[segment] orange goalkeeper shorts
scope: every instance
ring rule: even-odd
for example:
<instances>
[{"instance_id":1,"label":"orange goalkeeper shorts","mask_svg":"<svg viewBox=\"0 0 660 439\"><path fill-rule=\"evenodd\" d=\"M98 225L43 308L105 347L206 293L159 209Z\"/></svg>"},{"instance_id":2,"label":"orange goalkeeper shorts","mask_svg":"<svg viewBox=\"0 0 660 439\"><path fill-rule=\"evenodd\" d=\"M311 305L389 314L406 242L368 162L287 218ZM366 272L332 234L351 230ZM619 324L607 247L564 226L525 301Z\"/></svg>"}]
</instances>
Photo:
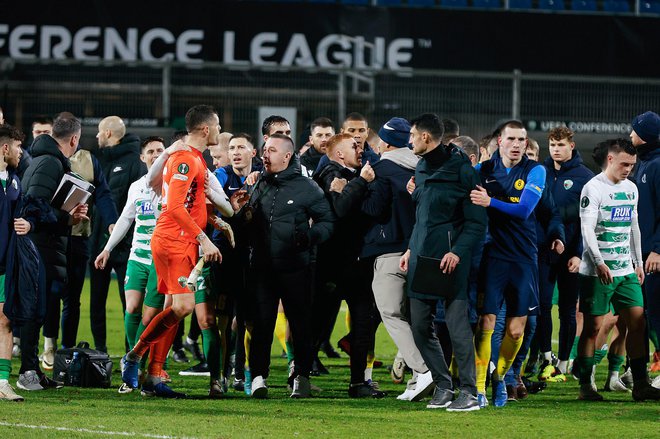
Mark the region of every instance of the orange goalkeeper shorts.
<instances>
[{"instance_id":1,"label":"orange goalkeeper shorts","mask_svg":"<svg viewBox=\"0 0 660 439\"><path fill-rule=\"evenodd\" d=\"M157 289L160 294L175 294L192 293L186 286L187 280L198 259L199 249L198 244L159 237L154 234L151 243L152 255L158 279Z\"/></svg>"}]
</instances>

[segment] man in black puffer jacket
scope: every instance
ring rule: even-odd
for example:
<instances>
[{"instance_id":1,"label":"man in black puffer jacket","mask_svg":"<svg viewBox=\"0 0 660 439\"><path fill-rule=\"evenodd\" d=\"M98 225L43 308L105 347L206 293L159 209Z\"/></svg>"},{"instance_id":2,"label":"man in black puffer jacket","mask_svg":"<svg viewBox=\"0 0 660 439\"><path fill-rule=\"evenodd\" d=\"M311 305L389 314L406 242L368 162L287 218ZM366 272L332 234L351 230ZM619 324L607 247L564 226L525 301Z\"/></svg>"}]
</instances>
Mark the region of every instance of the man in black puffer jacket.
<instances>
[{"instance_id":1,"label":"man in black puffer jacket","mask_svg":"<svg viewBox=\"0 0 660 439\"><path fill-rule=\"evenodd\" d=\"M252 375L252 397L257 398L267 398L268 392L265 379L269 376L270 352L278 305L280 297L292 332L295 355L292 398L310 397L309 375L312 358L309 312L311 304L311 279L310 266L313 246L328 239L333 229L334 216L320 188L312 181L302 175L299 162L294 153L293 141L285 135L273 134L266 142L264 149L264 172L252 191L249 203L243 207L240 214L247 225L252 253L250 269L255 280L255 309L249 362Z\"/></svg>"},{"instance_id":2,"label":"man in black puffer jacket","mask_svg":"<svg viewBox=\"0 0 660 439\"><path fill-rule=\"evenodd\" d=\"M50 203L64 174L70 170L69 158L76 151L81 133L81 122L69 113L63 113L54 121L52 136L46 135L39 136L32 146L33 160L25 172L22 184L26 208L46 209L51 212L42 212L29 235L39 252L46 270L46 297L60 296L66 287L67 277L66 255L68 239L72 225L86 218L87 205L79 205L70 213L51 206ZM37 355L40 328L43 322L33 321L21 327L21 338L22 362L17 387L26 390L42 390L46 388L61 387L61 383L49 379L41 372ZM55 218L54 222L46 222L45 218Z\"/></svg>"},{"instance_id":3,"label":"man in black puffer jacket","mask_svg":"<svg viewBox=\"0 0 660 439\"><path fill-rule=\"evenodd\" d=\"M110 116L103 119L99 124L99 132L97 136L99 148L96 153L102 168L118 212L122 210L125 205L130 185L148 172L145 165L140 159L140 140L138 136L131 134L126 134L126 130L123 120L116 116ZM130 251L132 239L132 229L113 251L104 269L100 270L95 268L93 262L90 266L90 322L96 350L107 351L106 338L106 304L112 269L116 273L122 307L125 312L124 282L128 258ZM91 243L91 254L99 254L103 249L109 236L109 229L104 226L100 212L96 211L93 216Z\"/></svg>"}]
</instances>

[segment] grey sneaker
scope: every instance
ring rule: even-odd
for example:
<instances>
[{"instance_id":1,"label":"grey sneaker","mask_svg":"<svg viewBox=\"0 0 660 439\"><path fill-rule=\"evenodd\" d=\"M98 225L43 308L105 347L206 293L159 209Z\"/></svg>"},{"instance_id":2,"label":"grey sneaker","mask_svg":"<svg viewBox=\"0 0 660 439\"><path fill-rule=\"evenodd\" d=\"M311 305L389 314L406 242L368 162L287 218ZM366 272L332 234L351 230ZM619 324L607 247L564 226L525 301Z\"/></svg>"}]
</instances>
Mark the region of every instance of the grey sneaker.
<instances>
[{"instance_id":1,"label":"grey sneaker","mask_svg":"<svg viewBox=\"0 0 660 439\"><path fill-rule=\"evenodd\" d=\"M452 402L454 395L454 391L447 389L441 389L436 387L433 397L426 407L432 409L441 408L445 408L449 406Z\"/></svg>"},{"instance_id":2,"label":"grey sneaker","mask_svg":"<svg viewBox=\"0 0 660 439\"><path fill-rule=\"evenodd\" d=\"M480 405L477 397L465 392L461 391L456 399L447 407L447 411L452 412L462 412L475 411L480 409Z\"/></svg>"},{"instance_id":3,"label":"grey sneaker","mask_svg":"<svg viewBox=\"0 0 660 439\"><path fill-rule=\"evenodd\" d=\"M5 380L0 383L0 400L4 400L16 402L23 402L24 398L21 396L16 394L12 386L8 383L9 382Z\"/></svg>"},{"instance_id":4,"label":"grey sneaker","mask_svg":"<svg viewBox=\"0 0 660 439\"><path fill-rule=\"evenodd\" d=\"M18 388L23 390L32 391L44 390L44 388L40 383L40 378L36 371L32 370L29 370L24 373L19 375L19 378L16 384Z\"/></svg>"},{"instance_id":5,"label":"grey sneaker","mask_svg":"<svg viewBox=\"0 0 660 439\"><path fill-rule=\"evenodd\" d=\"M290 396L292 398L307 398L311 397L311 388L309 379L303 376L299 375L294 379L293 386L293 390Z\"/></svg>"},{"instance_id":6,"label":"grey sneaker","mask_svg":"<svg viewBox=\"0 0 660 439\"><path fill-rule=\"evenodd\" d=\"M633 379L632 375L631 368L628 368L620 377L621 382L629 389L632 389L633 385Z\"/></svg>"},{"instance_id":7,"label":"grey sneaker","mask_svg":"<svg viewBox=\"0 0 660 439\"><path fill-rule=\"evenodd\" d=\"M621 392L630 392L631 390L627 388L620 378L613 378L612 376L608 376L604 387L604 391Z\"/></svg>"},{"instance_id":8,"label":"grey sneaker","mask_svg":"<svg viewBox=\"0 0 660 439\"><path fill-rule=\"evenodd\" d=\"M266 399L268 396L268 390L267 385L265 380L262 376L258 376L253 378L252 382L251 393L252 398L259 399Z\"/></svg>"}]
</instances>

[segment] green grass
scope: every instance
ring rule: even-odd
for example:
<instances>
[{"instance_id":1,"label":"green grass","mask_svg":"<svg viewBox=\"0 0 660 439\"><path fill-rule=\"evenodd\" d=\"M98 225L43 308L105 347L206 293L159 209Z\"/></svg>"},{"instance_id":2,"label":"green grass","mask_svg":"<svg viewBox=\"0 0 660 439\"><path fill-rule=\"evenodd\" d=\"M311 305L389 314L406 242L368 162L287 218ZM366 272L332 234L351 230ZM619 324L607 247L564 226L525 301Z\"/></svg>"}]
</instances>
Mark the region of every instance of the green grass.
<instances>
[{"instance_id":1,"label":"green grass","mask_svg":"<svg viewBox=\"0 0 660 439\"><path fill-rule=\"evenodd\" d=\"M27 399L23 404L3 403L0 412L0 437L108 437L107 431L131 436L154 435L185 437L455 437L587 437L660 437L660 403L632 403L629 394L605 394L606 403L585 403L576 400L577 384L572 380L566 383L550 384L548 389L521 402L511 403L501 410L490 407L479 412L454 414L441 410L427 410L424 403L399 402L394 398L405 389L392 383L385 367L374 370L374 378L389 395L384 400L351 400L346 393L349 376L348 359L324 360L332 375L312 379L323 390L317 397L307 400L290 400L286 388L286 360L279 358L280 346L275 344L273 348L272 370L269 382L270 400L256 401L231 390L224 400L209 400L204 398L207 391L207 378L181 377L175 374L184 367L172 363L173 388L192 394L193 399L173 401L146 399L136 394L120 395L115 391L121 381L118 372L113 377L114 388L109 390L68 388L53 391L21 392ZM108 306L108 345L118 370L118 359L123 347L123 327L118 297L114 283ZM381 325L377 336L376 353L387 366L395 355L396 349ZM88 289L86 285L79 340L91 340L88 312ZM343 312L338 321L333 340L344 335ZM18 425L61 427L73 430L33 429ZM597 381L602 385L606 367L600 366ZM20 365L14 360L14 376Z\"/></svg>"}]
</instances>

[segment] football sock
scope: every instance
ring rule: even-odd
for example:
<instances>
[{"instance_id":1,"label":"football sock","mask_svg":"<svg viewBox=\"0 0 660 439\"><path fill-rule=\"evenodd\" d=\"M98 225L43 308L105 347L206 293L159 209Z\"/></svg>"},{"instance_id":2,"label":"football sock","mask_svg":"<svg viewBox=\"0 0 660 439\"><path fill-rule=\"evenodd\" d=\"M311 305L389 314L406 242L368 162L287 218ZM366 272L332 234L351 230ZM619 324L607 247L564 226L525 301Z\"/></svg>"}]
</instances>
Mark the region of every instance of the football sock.
<instances>
[{"instance_id":1,"label":"football sock","mask_svg":"<svg viewBox=\"0 0 660 439\"><path fill-rule=\"evenodd\" d=\"M544 352L543 354L544 360L546 360L550 362L552 361L552 352L550 351L548 352Z\"/></svg>"},{"instance_id":2,"label":"football sock","mask_svg":"<svg viewBox=\"0 0 660 439\"><path fill-rule=\"evenodd\" d=\"M55 349L56 339L57 338L45 337L44 340L44 350L53 349Z\"/></svg>"},{"instance_id":3,"label":"football sock","mask_svg":"<svg viewBox=\"0 0 660 439\"><path fill-rule=\"evenodd\" d=\"M287 322L286 317L284 312L278 312L276 321L275 326L275 335L280 344L284 350L288 353L286 341L286 328Z\"/></svg>"},{"instance_id":4,"label":"football sock","mask_svg":"<svg viewBox=\"0 0 660 439\"><path fill-rule=\"evenodd\" d=\"M170 306L153 318L142 334L132 350L127 355L128 358L132 360L137 360L141 358L149 347L164 337L171 328L175 328L172 340L178 329L179 320ZM168 351L171 346L167 346Z\"/></svg>"},{"instance_id":5,"label":"football sock","mask_svg":"<svg viewBox=\"0 0 660 439\"><path fill-rule=\"evenodd\" d=\"M580 373L579 381L581 385L584 384L591 384L591 376L592 372L595 362L594 356L584 357L578 357L579 361Z\"/></svg>"},{"instance_id":6,"label":"football sock","mask_svg":"<svg viewBox=\"0 0 660 439\"><path fill-rule=\"evenodd\" d=\"M655 349L655 351L660 351L660 342L658 338L657 331L656 333L655 329L649 327L649 338Z\"/></svg>"},{"instance_id":7,"label":"football sock","mask_svg":"<svg viewBox=\"0 0 660 439\"><path fill-rule=\"evenodd\" d=\"M285 344L286 348L287 362L290 363L295 359L293 344L291 340L286 340Z\"/></svg>"},{"instance_id":8,"label":"football sock","mask_svg":"<svg viewBox=\"0 0 660 439\"><path fill-rule=\"evenodd\" d=\"M607 357L608 359L608 371L611 373L616 372L617 377L621 367L625 361L625 357L620 355L617 355L612 353L608 353Z\"/></svg>"},{"instance_id":9,"label":"football sock","mask_svg":"<svg viewBox=\"0 0 660 439\"><path fill-rule=\"evenodd\" d=\"M580 336L576 336L569 356L569 359L576 359L578 356L578 347Z\"/></svg>"},{"instance_id":10,"label":"football sock","mask_svg":"<svg viewBox=\"0 0 660 439\"><path fill-rule=\"evenodd\" d=\"M6 359L0 359L0 380L9 380L12 368L11 361L12 360Z\"/></svg>"},{"instance_id":11,"label":"football sock","mask_svg":"<svg viewBox=\"0 0 660 439\"><path fill-rule=\"evenodd\" d=\"M485 394L485 386L491 352L491 340L494 330L484 330L482 329L477 331L475 338L476 380L477 392Z\"/></svg>"},{"instance_id":12,"label":"football sock","mask_svg":"<svg viewBox=\"0 0 660 439\"><path fill-rule=\"evenodd\" d=\"M373 368L366 367L364 374L364 381L367 382L371 380L372 380L373 372Z\"/></svg>"},{"instance_id":13,"label":"football sock","mask_svg":"<svg viewBox=\"0 0 660 439\"><path fill-rule=\"evenodd\" d=\"M558 362L557 368L561 374L565 374L567 373L568 365L568 361L566 361L562 360Z\"/></svg>"},{"instance_id":14,"label":"football sock","mask_svg":"<svg viewBox=\"0 0 660 439\"><path fill-rule=\"evenodd\" d=\"M508 332L506 332L501 344L499 357L498 359L496 373L497 377L493 379L502 379L504 377L514 361L517 354L523 342L523 335L517 339L513 339Z\"/></svg>"},{"instance_id":15,"label":"football sock","mask_svg":"<svg viewBox=\"0 0 660 439\"><path fill-rule=\"evenodd\" d=\"M167 358L170 348L178 330L178 325L167 327L163 334L155 342L151 343L150 350L150 355L148 369L148 374L151 376L160 378L164 363Z\"/></svg>"},{"instance_id":16,"label":"football sock","mask_svg":"<svg viewBox=\"0 0 660 439\"><path fill-rule=\"evenodd\" d=\"M125 332L128 342L129 346L129 350L133 348L135 344L138 339L136 336L139 326L141 322L141 313L133 313L125 312L124 321Z\"/></svg>"},{"instance_id":17,"label":"football sock","mask_svg":"<svg viewBox=\"0 0 660 439\"><path fill-rule=\"evenodd\" d=\"M218 329L215 325L209 328L201 330L203 347L204 354L209 368L211 380L215 380L220 378L220 366L221 362L220 343Z\"/></svg>"},{"instance_id":18,"label":"football sock","mask_svg":"<svg viewBox=\"0 0 660 439\"><path fill-rule=\"evenodd\" d=\"M373 369L373 366L376 358L373 350L369 350L367 354L367 363L366 367L369 368Z\"/></svg>"},{"instance_id":19,"label":"football sock","mask_svg":"<svg viewBox=\"0 0 660 439\"><path fill-rule=\"evenodd\" d=\"M246 372L249 368L250 349L251 339L251 329L249 329L246 325L244 338L245 358L245 366Z\"/></svg>"},{"instance_id":20,"label":"football sock","mask_svg":"<svg viewBox=\"0 0 660 439\"><path fill-rule=\"evenodd\" d=\"M602 360L608 353L607 349L596 349L594 355L594 363L595 365L599 364Z\"/></svg>"}]
</instances>

